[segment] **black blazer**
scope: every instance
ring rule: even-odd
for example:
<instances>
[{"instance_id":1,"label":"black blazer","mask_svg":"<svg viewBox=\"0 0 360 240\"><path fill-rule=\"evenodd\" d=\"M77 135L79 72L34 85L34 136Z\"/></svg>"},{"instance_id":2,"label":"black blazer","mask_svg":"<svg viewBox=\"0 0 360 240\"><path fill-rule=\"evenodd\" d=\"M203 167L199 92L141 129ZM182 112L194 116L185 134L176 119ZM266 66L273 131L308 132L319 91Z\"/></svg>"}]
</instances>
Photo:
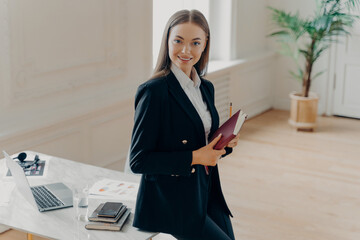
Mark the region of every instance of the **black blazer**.
<instances>
[{"instance_id":1,"label":"black blazer","mask_svg":"<svg viewBox=\"0 0 360 240\"><path fill-rule=\"evenodd\" d=\"M130 166L133 172L143 174L141 180L135 208L134 226L144 230L182 235L193 234L201 230L206 216L209 201L220 205L226 214L232 215L225 201L220 184L218 167L209 167L211 174L206 176L203 164L191 166L192 160L192 151L200 148L206 145L204 128L201 118L172 72L169 75L150 80L140 85L135 97L135 113L130 154ZM209 139L219 126L219 117L214 104L214 87L210 81L201 79L200 90L211 114L212 124ZM232 148L226 148L226 155L232 152Z\"/></svg>"}]
</instances>

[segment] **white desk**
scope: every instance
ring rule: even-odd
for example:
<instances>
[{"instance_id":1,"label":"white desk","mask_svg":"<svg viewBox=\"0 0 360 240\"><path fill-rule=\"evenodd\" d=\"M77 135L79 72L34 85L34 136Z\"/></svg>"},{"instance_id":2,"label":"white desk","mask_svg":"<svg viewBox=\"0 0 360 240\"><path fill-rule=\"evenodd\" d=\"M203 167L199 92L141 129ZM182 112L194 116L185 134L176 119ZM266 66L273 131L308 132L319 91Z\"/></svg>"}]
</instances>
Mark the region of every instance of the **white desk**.
<instances>
[{"instance_id":1,"label":"white desk","mask_svg":"<svg viewBox=\"0 0 360 240\"><path fill-rule=\"evenodd\" d=\"M8 207L0 207L0 223L19 230L48 238L61 239L87 239L96 240L94 239L140 240L152 238L156 233L141 231L136 228L132 227L134 207L136 206L134 201L123 201L128 207L132 208L132 213L120 232L89 230L85 230L85 222L75 220L74 208L68 208L50 211L41 213L25 200L15 187ZM50 157L50 162L46 178L28 178L29 182L31 186L56 182L62 182L71 188L88 184L90 188L93 183L104 178L134 182L139 182L139 176L131 175L120 172L84 164L38 153L40 157L45 156ZM98 203L106 201L102 200L89 199L89 213L91 213ZM5 166L4 160L0 160L0 168ZM3 181L13 181L12 178L3 178ZM4 174L1 170L0 174Z\"/></svg>"}]
</instances>

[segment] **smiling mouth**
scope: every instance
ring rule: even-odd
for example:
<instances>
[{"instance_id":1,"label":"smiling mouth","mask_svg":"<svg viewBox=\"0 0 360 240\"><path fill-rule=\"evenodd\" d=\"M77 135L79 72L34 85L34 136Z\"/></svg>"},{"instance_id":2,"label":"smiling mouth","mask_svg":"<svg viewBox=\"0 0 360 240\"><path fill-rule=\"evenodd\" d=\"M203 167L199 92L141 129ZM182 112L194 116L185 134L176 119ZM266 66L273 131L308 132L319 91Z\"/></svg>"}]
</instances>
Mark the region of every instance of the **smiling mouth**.
<instances>
[{"instance_id":1,"label":"smiling mouth","mask_svg":"<svg viewBox=\"0 0 360 240\"><path fill-rule=\"evenodd\" d=\"M181 61L185 61L186 62L191 60L193 58L183 58L179 56L178 57Z\"/></svg>"}]
</instances>

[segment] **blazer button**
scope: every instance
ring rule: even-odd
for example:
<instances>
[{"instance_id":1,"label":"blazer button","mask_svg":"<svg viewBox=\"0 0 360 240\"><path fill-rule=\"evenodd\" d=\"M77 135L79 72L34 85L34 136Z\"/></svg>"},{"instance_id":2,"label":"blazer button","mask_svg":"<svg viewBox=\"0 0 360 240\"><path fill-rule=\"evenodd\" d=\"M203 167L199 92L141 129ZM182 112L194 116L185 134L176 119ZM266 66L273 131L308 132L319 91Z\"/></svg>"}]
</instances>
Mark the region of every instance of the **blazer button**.
<instances>
[{"instance_id":1,"label":"blazer button","mask_svg":"<svg viewBox=\"0 0 360 240\"><path fill-rule=\"evenodd\" d=\"M195 168L192 168L191 173L195 173L196 169L195 171Z\"/></svg>"},{"instance_id":2,"label":"blazer button","mask_svg":"<svg viewBox=\"0 0 360 240\"><path fill-rule=\"evenodd\" d=\"M187 144L188 141L186 140L182 140L183 145L184 144Z\"/></svg>"}]
</instances>

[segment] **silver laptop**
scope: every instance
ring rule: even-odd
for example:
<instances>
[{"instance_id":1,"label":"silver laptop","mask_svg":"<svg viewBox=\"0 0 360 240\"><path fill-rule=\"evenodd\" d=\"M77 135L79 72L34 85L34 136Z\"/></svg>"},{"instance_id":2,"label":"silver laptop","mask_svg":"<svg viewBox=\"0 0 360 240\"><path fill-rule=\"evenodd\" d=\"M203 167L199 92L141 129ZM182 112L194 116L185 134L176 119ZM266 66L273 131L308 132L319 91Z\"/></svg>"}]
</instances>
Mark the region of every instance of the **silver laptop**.
<instances>
[{"instance_id":1,"label":"silver laptop","mask_svg":"<svg viewBox=\"0 0 360 240\"><path fill-rule=\"evenodd\" d=\"M65 184L61 183L57 183L42 185L31 187L30 186L23 170L21 166L17 163L4 151L3 152L6 159L6 163L15 181L17 187L19 191L30 204L38 208L40 212L64 208L68 207L72 207L73 203L72 196L72 192Z\"/></svg>"}]
</instances>

